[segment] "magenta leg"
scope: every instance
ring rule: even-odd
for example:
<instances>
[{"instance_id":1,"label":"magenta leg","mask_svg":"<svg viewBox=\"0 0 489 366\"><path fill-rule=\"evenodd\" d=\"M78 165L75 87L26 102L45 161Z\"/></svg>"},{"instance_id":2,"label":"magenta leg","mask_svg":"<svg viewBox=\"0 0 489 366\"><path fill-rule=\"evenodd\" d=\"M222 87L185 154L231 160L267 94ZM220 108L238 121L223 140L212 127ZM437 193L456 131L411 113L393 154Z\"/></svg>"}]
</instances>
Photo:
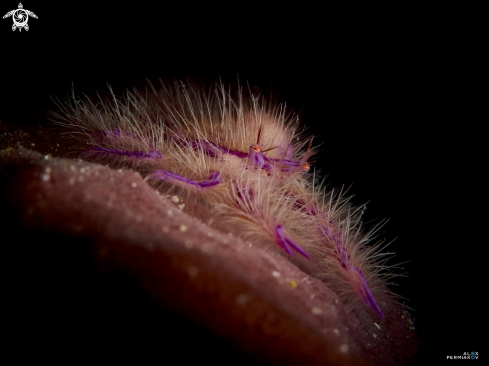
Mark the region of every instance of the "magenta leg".
<instances>
[{"instance_id":1,"label":"magenta leg","mask_svg":"<svg viewBox=\"0 0 489 366\"><path fill-rule=\"evenodd\" d=\"M281 225L277 225L276 229L275 229L277 236L277 241L280 246L289 254L292 255L292 251L290 247L291 247L300 254L306 258L311 259L310 255L299 245L289 237L288 236L284 229Z\"/></svg>"},{"instance_id":2,"label":"magenta leg","mask_svg":"<svg viewBox=\"0 0 489 366\"><path fill-rule=\"evenodd\" d=\"M354 266L354 271L357 273L361 280L363 288L363 291L359 291L362 293L362 301L371 309L385 322L385 318L367 282L365 278L359 268L355 267Z\"/></svg>"},{"instance_id":3,"label":"magenta leg","mask_svg":"<svg viewBox=\"0 0 489 366\"><path fill-rule=\"evenodd\" d=\"M343 269L350 274L355 273L360 280L361 284L355 283L356 290L364 304L371 309L385 322L385 318L362 272L358 267L354 265L350 255L347 251L344 244L341 241L340 235L329 229L326 226L322 228L327 237L334 242L340 256L339 260ZM317 213L313 209L312 214L316 215Z\"/></svg>"},{"instance_id":4,"label":"magenta leg","mask_svg":"<svg viewBox=\"0 0 489 366\"><path fill-rule=\"evenodd\" d=\"M130 157L131 158L153 158L160 159L163 157L160 151L156 150L150 151L132 151L113 149L94 146L90 149L89 153L92 155L99 156L107 154L111 154Z\"/></svg>"},{"instance_id":5,"label":"magenta leg","mask_svg":"<svg viewBox=\"0 0 489 366\"><path fill-rule=\"evenodd\" d=\"M171 182L178 184L182 183L186 186L189 186L197 188L208 188L216 185L220 183L220 174L216 172L212 172L208 180L198 182L194 180L186 178L174 173L168 171L162 170L158 170L153 172L147 176L147 179L156 180L163 180Z\"/></svg>"}]
</instances>

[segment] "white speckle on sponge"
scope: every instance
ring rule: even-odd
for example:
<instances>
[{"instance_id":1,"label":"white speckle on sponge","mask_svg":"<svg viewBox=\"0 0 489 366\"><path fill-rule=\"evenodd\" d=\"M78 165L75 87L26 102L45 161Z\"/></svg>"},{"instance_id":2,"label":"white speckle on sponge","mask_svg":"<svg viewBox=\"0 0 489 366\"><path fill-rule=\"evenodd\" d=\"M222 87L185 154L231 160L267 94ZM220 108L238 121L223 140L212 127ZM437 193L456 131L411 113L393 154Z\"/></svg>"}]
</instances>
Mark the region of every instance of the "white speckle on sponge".
<instances>
[{"instance_id":1,"label":"white speckle on sponge","mask_svg":"<svg viewBox=\"0 0 489 366\"><path fill-rule=\"evenodd\" d=\"M312 307L312 313L316 315L320 315L322 312L323 311L319 308L318 307L314 307L313 309Z\"/></svg>"}]
</instances>

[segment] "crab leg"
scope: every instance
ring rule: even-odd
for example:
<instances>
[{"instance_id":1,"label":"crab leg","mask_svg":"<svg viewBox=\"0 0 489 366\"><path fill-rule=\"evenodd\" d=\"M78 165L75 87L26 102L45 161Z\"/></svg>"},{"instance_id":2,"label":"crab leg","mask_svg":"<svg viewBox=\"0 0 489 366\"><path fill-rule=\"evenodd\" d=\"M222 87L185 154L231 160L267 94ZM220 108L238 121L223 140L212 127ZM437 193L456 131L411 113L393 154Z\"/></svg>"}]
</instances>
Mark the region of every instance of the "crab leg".
<instances>
[{"instance_id":1,"label":"crab leg","mask_svg":"<svg viewBox=\"0 0 489 366\"><path fill-rule=\"evenodd\" d=\"M383 321L385 321L385 317L372 292L361 270L354 263L350 255L346 249L346 245L342 242L339 234L334 232L336 228L329 229L326 225L323 229L326 236L334 243L339 254L339 260L343 269L346 271L345 276L354 287L357 293L366 306L373 310Z\"/></svg>"},{"instance_id":2,"label":"crab leg","mask_svg":"<svg viewBox=\"0 0 489 366\"><path fill-rule=\"evenodd\" d=\"M179 175L168 171L162 170L157 170L148 175L145 179L154 180L162 180L170 182L180 186L192 189L197 189L199 190L217 185L220 183L220 174L217 172L212 172L208 180L200 181L200 182L187 178L183 177Z\"/></svg>"},{"instance_id":3,"label":"crab leg","mask_svg":"<svg viewBox=\"0 0 489 366\"><path fill-rule=\"evenodd\" d=\"M298 244L293 240L289 237L285 230L281 225L277 225L275 230L277 237L277 244L283 248L289 255L292 255L292 252L291 247L296 251L303 256L308 259L311 259L310 255Z\"/></svg>"},{"instance_id":4,"label":"crab leg","mask_svg":"<svg viewBox=\"0 0 489 366\"><path fill-rule=\"evenodd\" d=\"M160 159L163 157L160 151L156 150L148 151L131 151L115 149L106 148L95 146L90 149L89 154L98 156L106 154L113 154L122 156L126 156L132 158L155 158Z\"/></svg>"},{"instance_id":5,"label":"crab leg","mask_svg":"<svg viewBox=\"0 0 489 366\"><path fill-rule=\"evenodd\" d=\"M354 269L355 272L360 279L362 286L357 286L357 293L359 293L362 300L366 305L366 306L375 311L374 312L385 322L385 317L382 312L363 274L359 268L355 266Z\"/></svg>"}]
</instances>

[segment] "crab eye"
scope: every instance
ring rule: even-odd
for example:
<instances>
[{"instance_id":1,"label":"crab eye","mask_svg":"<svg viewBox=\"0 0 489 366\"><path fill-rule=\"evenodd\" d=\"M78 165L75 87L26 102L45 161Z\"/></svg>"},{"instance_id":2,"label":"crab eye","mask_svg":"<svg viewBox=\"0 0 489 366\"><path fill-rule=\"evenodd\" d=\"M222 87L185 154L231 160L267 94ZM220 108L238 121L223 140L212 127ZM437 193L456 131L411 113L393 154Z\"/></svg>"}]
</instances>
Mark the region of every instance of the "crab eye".
<instances>
[{"instance_id":1,"label":"crab eye","mask_svg":"<svg viewBox=\"0 0 489 366\"><path fill-rule=\"evenodd\" d=\"M310 168L310 164L306 162L304 165L303 169L304 171L308 171Z\"/></svg>"},{"instance_id":2,"label":"crab eye","mask_svg":"<svg viewBox=\"0 0 489 366\"><path fill-rule=\"evenodd\" d=\"M261 148L259 146L255 144L256 145L251 145L250 147L256 152L260 152L261 150Z\"/></svg>"}]
</instances>

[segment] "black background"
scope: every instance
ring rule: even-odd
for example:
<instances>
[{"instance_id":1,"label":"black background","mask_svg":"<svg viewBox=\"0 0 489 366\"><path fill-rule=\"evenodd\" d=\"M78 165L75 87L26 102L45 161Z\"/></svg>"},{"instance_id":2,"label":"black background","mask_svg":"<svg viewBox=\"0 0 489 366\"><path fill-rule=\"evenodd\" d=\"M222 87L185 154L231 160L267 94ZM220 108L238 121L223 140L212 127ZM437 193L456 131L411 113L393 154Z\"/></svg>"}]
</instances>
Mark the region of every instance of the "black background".
<instances>
[{"instance_id":1,"label":"black background","mask_svg":"<svg viewBox=\"0 0 489 366\"><path fill-rule=\"evenodd\" d=\"M479 334L486 329L483 297L487 273L481 267L487 240L482 234L486 228L484 204L486 183L483 172L487 163L483 140L483 120L476 110L482 106L481 56L483 47L474 39L479 35L478 23L457 9L427 9L404 3L405 8L361 8L351 5L340 7L278 3L268 10L263 3L229 3L224 7L203 2L197 4L185 3L178 7L173 4L138 2L101 7L98 2L23 2L24 8L33 11L40 19L29 19L30 31L11 31L11 18L0 20L1 57L0 120L20 124L38 123L44 118L42 111L53 107L48 97L67 95L73 83L77 90L107 90L107 82L118 92L134 85L141 85L146 78L183 79L190 77L205 82L214 82L220 77L226 82L240 81L269 91L302 112L302 120L323 144L323 151L314 166L328 177L329 187L354 184L351 189L357 203L369 202L365 220L391 218L380 234L388 240L398 237L390 248L399 254L394 262L410 261L403 266L410 277L398 279L400 287L393 289L407 298L422 336L422 363L441 362L448 356L477 350L482 360L486 349ZM1 15L17 7L17 2L2 2Z\"/></svg>"}]
</instances>

